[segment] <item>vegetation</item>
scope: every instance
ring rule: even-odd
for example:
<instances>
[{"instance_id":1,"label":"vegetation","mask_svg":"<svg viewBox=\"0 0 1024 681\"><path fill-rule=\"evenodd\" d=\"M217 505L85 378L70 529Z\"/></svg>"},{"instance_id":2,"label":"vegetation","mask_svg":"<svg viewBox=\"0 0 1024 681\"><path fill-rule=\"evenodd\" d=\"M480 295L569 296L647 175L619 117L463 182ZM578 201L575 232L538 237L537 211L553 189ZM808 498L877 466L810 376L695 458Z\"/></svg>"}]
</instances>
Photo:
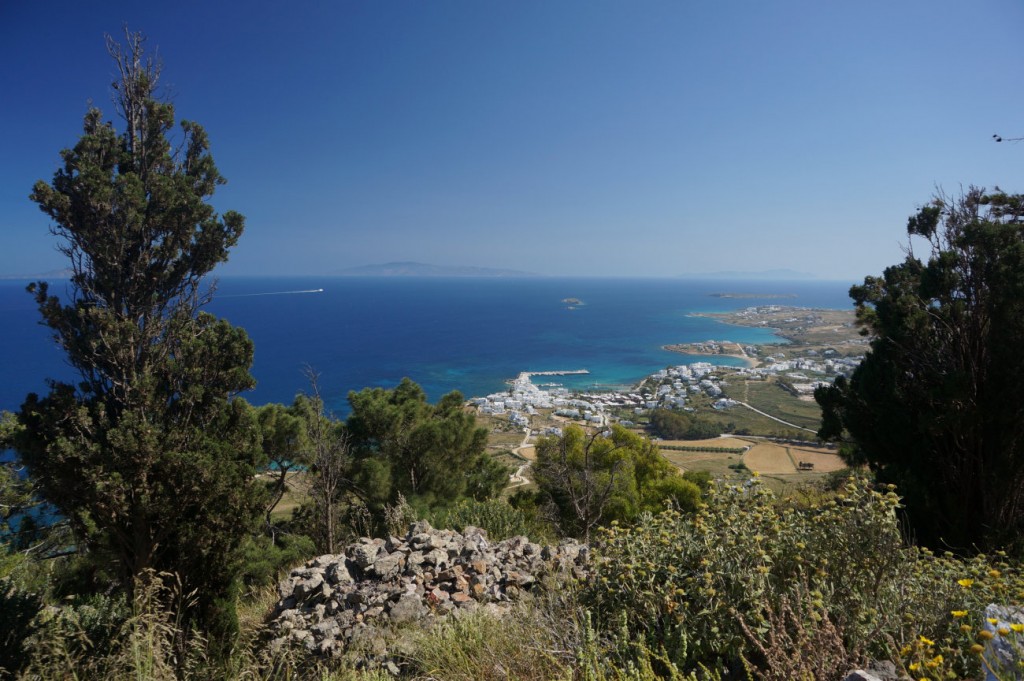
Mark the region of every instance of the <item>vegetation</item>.
<instances>
[{"instance_id":1,"label":"vegetation","mask_svg":"<svg viewBox=\"0 0 1024 681\"><path fill-rule=\"evenodd\" d=\"M930 546L949 546L960 552L1008 547L1020 552L1024 528L1024 357L1019 350L1024 346L1024 196L971 190L956 200L940 197L909 219L907 230L912 239L923 239L927 245L926 261L916 256L912 241L905 261L851 289L864 332L875 336L869 354L848 382L842 378L814 395L823 408L822 438L840 438L845 431L853 445L845 450L851 464L868 464L881 480L896 483L907 500L907 511L916 537Z\"/></svg>"},{"instance_id":2,"label":"vegetation","mask_svg":"<svg viewBox=\"0 0 1024 681\"><path fill-rule=\"evenodd\" d=\"M610 431L589 434L576 426L568 426L561 437L544 437L537 445L536 481L543 501L552 508L552 518L563 533L589 540L590 533L596 526L618 520L632 522L644 511L657 511L672 503L685 510L692 510L700 504L700 488L682 476L660 455L656 446L647 439L620 426L613 426Z\"/></svg>"},{"instance_id":3,"label":"vegetation","mask_svg":"<svg viewBox=\"0 0 1024 681\"><path fill-rule=\"evenodd\" d=\"M354 478L364 500L373 512L380 513L387 504L396 502L400 494L412 504L425 508L445 504L463 497L483 500L494 496L507 484L508 470L486 453L486 430L477 426L474 415L463 408L463 396L456 391L443 396L436 405L429 404L422 389L408 378L393 389L370 388L348 394L352 411L346 425L354 460Z\"/></svg>"},{"instance_id":4,"label":"vegetation","mask_svg":"<svg viewBox=\"0 0 1024 681\"><path fill-rule=\"evenodd\" d=\"M142 36L133 34L125 48L107 40L121 78L114 83L115 105L125 127L119 134L96 108L86 112L83 134L74 147L62 152L63 163L50 184L39 181L30 196L53 221L52 229L72 271L68 298L51 295L45 281L30 286L44 321L80 378L75 384L52 382L48 396L29 395L20 412L15 443L38 491L73 526L76 545L130 593L136 581L155 570L176 573L198 597L186 613L216 637L229 640L235 628L233 597L236 552L265 503L253 481L260 455L253 409L233 395L254 385L249 370L254 349L245 332L202 312L202 281L226 256L243 231L244 217L232 211L218 217L208 201L223 180L210 155L206 133L197 123L182 122L180 137L173 139L174 107L156 96L160 67L144 57Z\"/></svg>"},{"instance_id":5,"label":"vegetation","mask_svg":"<svg viewBox=\"0 0 1024 681\"><path fill-rule=\"evenodd\" d=\"M713 438L721 434L722 428L716 424L707 420L686 413L664 409L654 409L651 414L651 427L654 433L663 438L673 440L699 440Z\"/></svg>"},{"instance_id":6,"label":"vegetation","mask_svg":"<svg viewBox=\"0 0 1024 681\"><path fill-rule=\"evenodd\" d=\"M602 557L580 599L592 612L598 632L629 632L617 635L664 653L666 663L683 670L705 666L770 679L834 679L870 659L891 659L916 678L979 678L982 670L980 651L989 634L981 632L986 603L1021 604L1024 573L1001 558L964 561L907 546L901 539L898 519L899 499L891 488L878 491L854 478L836 495L823 494L801 503L781 502L759 484L715 488L703 509L688 517L672 510L644 518L634 527L612 527L600 532L595 547Z\"/></svg>"},{"instance_id":7,"label":"vegetation","mask_svg":"<svg viewBox=\"0 0 1024 681\"><path fill-rule=\"evenodd\" d=\"M673 510L641 515L635 525L614 524L596 533L591 577L579 584L543 589L499 620L482 609L470 616L444 620L432 627L382 631L389 649L402 651L398 657L401 678L469 679L486 678L588 679L834 679L870 659L888 659L916 679L977 679L985 669L980 652L991 637L1015 641L1017 623L985 632L984 607L989 602L1024 605L1024 571L1001 555L964 559L907 546L899 532L900 502L893 489L845 476L838 490L809 489L798 499L779 499L755 480L742 486L710 485L704 507L689 515ZM360 658L355 647L339 660L317 661L300 650L271 653L258 644L261 618L273 597L253 600L241 644L229 659L217 661L201 636L182 649L179 606L189 598L172 578L155 578L131 600L98 596L75 600L30 621L15 660L27 661L22 678L327 679L382 680L384 672L355 670ZM1001 679L1012 679L1016 670L990 661ZM15 610L2 607L3 618L11 618ZM23 610L36 613L37 601Z\"/></svg>"},{"instance_id":8,"label":"vegetation","mask_svg":"<svg viewBox=\"0 0 1024 681\"><path fill-rule=\"evenodd\" d=\"M1024 572L1020 564L1024 363L1016 354L1024 344L1024 197L972 191L957 201L938 201L911 219L908 232L930 244L927 263L914 256L852 290L861 324L876 337L869 357L851 378L815 394L824 411L823 435L849 435L848 460L871 465L880 483L842 471L787 498L777 498L752 471L738 487L713 481L707 472L678 473L650 440L619 426L590 433L575 425L536 444L536 489L500 499L509 471L485 452L486 436L456 391L431 404L414 382L349 393L352 415L345 424L326 413L313 375L312 395L254 409L235 395L251 385L252 346L244 332L203 312L202 282L240 237L244 219L234 212L217 217L208 202L220 178L201 127L188 122L173 140L174 107L156 97L159 68L143 58L141 36L128 34L128 47L108 44L120 72L115 101L125 125L121 134L90 109L84 132L51 183L38 183L32 197L51 218L73 272L68 299L50 295L45 282L30 286L43 317L80 380L28 397L18 416L0 415L0 449L14 446L30 477L12 464L0 468L0 678L381 680L385 678L500 679L833 679L870 659L888 659L916 679L977 679L983 671L1014 679L1020 662L982 657L993 638L1024 654L1024 622L984 621L987 603L1024 607ZM305 649L267 650L263 626L277 594L268 586L285 566L301 563L317 551L338 552L352 536L394 534L421 516L444 528L483 527L495 539L522 534L551 541L567 534L594 541L588 579L546 583L499 620L485 608L422 627L399 626L376 633L401 664L385 672L354 643L340 659L314 660ZM650 417L655 432L672 439L704 439L720 429L692 416L661 410ZM967 558L912 546L901 533L900 489L919 537L992 552ZM291 519L272 513L298 474L305 483L305 503ZM31 513L45 501L64 519L43 536Z\"/></svg>"}]
</instances>

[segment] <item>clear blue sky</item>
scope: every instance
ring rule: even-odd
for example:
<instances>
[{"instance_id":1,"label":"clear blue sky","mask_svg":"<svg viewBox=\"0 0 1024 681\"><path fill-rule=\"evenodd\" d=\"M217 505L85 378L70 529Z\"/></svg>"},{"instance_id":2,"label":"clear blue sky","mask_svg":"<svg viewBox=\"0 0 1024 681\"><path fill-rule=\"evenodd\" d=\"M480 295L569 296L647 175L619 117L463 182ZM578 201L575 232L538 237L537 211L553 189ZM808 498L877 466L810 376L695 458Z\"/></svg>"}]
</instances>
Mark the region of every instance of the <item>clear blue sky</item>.
<instances>
[{"instance_id":1,"label":"clear blue sky","mask_svg":"<svg viewBox=\"0 0 1024 681\"><path fill-rule=\"evenodd\" d=\"M31 273L64 267L47 229L49 220L26 198L34 181L53 177L60 149L74 144L89 100L108 111L113 67L103 48L103 32L118 33L124 22L146 33L162 58L178 115L206 126L217 163L230 183L215 196L215 206L247 215L247 232L220 274L325 274L358 265L399 260L509 268L562 275L667 276L698 272L787 268L830 278L858 279L900 259L906 218L939 187L954 193L970 183L1024 192L1024 143L993 143L991 134L1024 137L1024 4L1016 0L971 2L940 0L649 2L588 0L295 2L22 2L0 2L0 274Z\"/></svg>"}]
</instances>

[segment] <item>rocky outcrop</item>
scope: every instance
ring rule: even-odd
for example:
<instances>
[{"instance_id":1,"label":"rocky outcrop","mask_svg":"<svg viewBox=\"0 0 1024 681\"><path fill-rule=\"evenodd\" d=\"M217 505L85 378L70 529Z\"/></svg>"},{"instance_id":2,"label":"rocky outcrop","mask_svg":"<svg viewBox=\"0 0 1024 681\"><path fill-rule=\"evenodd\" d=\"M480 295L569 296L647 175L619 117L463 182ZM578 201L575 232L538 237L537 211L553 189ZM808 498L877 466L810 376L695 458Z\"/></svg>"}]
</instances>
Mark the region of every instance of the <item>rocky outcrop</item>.
<instances>
[{"instance_id":1,"label":"rocky outcrop","mask_svg":"<svg viewBox=\"0 0 1024 681\"><path fill-rule=\"evenodd\" d=\"M570 540L555 546L541 546L522 536L491 543L482 529L467 527L465 531L437 530L423 521L412 524L404 538L375 539L363 538L340 554L319 556L294 571L278 585L279 600L268 624L274 649L297 644L316 656L336 656L355 643L369 651L369 661L391 667L379 629L394 624L430 621L450 614L483 606L500 611L547 577L582 578L590 555L587 546Z\"/></svg>"}]
</instances>

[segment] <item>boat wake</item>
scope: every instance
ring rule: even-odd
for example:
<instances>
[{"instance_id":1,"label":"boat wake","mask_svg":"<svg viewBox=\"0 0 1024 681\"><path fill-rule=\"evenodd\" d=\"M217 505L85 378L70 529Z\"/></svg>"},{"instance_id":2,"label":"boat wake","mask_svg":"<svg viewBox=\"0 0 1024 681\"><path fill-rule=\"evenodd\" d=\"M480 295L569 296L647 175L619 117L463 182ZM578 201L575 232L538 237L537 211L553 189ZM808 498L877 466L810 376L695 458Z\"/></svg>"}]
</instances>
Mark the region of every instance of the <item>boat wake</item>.
<instances>
[{"instance_id":1,"label":"boat wake","mask_svg":"<svg viewBox=\"0 0 1024 681\"><path fill-rule=\"evenodd\" d=\"M315 293L321 293L325 291L322 287L318 289L283 291L267 292L244 294L239 294L221 295L216 297L223 298L252 297L261 296L284 295L310 294Z\"/></svg>"}]
</instances>

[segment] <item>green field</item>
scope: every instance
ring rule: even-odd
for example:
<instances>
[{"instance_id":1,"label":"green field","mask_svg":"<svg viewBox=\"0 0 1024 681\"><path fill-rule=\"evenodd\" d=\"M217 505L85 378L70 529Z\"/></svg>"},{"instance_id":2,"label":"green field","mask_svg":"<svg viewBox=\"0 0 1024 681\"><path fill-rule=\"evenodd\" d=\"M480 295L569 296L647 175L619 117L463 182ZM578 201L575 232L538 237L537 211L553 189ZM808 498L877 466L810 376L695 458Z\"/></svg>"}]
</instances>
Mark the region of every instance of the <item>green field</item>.
<instances>
[{"instance_id":1,"label":"green field","mask_svg":"<svg viewBox=\"0 0 1024 681\"><path fill-rule=\"evenodd\" d=\"M816 430L820 427L821 413L820 408L815 401L800 400L779 386L775 380L747 382L744 391L746 398L742 400L760 410L796 425ZM782 425L776 423L776 427Z\"/></svg>"}]
</instances>

